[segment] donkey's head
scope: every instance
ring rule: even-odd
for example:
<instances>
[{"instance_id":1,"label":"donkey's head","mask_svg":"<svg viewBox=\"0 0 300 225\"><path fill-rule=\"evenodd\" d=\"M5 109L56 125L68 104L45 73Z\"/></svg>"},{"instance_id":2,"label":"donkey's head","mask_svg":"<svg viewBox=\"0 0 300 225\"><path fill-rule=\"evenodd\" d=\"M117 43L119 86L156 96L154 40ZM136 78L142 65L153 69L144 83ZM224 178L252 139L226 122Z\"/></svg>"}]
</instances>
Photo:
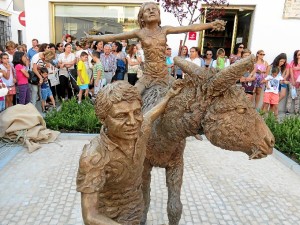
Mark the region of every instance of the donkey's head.
<instances>
[{"instance_id":1,"label":"donkey's head","mask_svg":"<svg viewBox=\"0 0 300 225\"><path fill-rule=\"evenodd\" d=\"M215 145L224 149L244 152L250 156L250 159L266 157L264 156L271 154L274 146L274 137L260 115L256 111L246 96L243 90L237 87L235 83L249 67L253 66L253 55L214 74L214 76L208 76L207 73L196 65L176 57L175 62L184 72L188 73L190 77L193 77L200 81L202 100L207 102L201 120L201 126L207 138Z\"/></svg>"}]
</instances>

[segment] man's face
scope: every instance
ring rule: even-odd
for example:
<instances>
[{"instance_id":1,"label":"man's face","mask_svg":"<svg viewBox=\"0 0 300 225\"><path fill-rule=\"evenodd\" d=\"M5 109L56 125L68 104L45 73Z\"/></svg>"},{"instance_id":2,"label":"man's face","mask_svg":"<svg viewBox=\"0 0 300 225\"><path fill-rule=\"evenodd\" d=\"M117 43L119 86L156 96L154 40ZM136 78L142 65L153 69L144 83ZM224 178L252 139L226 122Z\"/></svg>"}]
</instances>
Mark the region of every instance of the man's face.
<instances>
[{"instance_id":1,"label":"man's face","mask_svg":"<svg viewBox=\"0 0 300 225\"><path fill-rule=\"evenodd\" d=\"M105 47L104 48L104 53L107 55L109 55L111 51L109 47L107 46Z\"/></svg>"},{"instance_id":2,"label":"man's face","mask_svg":"<svg viewBox=\"0 0 300 225\"><path fill-rule=\"evenodd\" d=\"M128 102L124 101L114 104L110 110L109 109L108 115L104 122L108 130L107 135L112 141L118 139L130 140L134 140L138 137L143 119L143 116L141 110L141 104L137 99L132 102Z\"/></svg>"},{"instance_id":3,"label":"man's face","mask_svg":"<svg viewBox=\"0 0 300 225\"><path fill-rule=\"evenodd\" d=\"M38 42L35 40L33 40L32 43L32 44L33 49L36 45L37 47Z\"/></svg>"}]
</instances>

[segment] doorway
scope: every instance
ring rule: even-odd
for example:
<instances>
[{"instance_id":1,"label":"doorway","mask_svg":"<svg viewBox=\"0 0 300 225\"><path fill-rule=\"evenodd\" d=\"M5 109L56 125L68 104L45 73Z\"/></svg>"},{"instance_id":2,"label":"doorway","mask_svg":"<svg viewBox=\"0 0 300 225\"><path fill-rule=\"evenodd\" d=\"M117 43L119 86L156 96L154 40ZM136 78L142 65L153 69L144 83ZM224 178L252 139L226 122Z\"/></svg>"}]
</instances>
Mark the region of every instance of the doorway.
<instances>
[{"instance_id":1,"label":"doorway","mask_svg":"<svg viewBox=\"0 0 300 225\"><path fill-rule=\"evenodd\" d=\"M254 9L245 9L242 7L236 7L232 9L225 9L223 15L219 19L227 21L227 23L224 31L220 32L211 32L210 30L202 31L199 38L200 42L199 45L201 48L201 54L203 55L205 51L208 44L212 45L215 53L219 48L223 48L225 50L225 54L229 57L232 52L233 54L234 47L236 43L243 43L247 47L249 39L249 34L253 12ZM208 19L203 16L202 22L205 23L211 22L213 20Z\"/></svg>"}]
</instances>

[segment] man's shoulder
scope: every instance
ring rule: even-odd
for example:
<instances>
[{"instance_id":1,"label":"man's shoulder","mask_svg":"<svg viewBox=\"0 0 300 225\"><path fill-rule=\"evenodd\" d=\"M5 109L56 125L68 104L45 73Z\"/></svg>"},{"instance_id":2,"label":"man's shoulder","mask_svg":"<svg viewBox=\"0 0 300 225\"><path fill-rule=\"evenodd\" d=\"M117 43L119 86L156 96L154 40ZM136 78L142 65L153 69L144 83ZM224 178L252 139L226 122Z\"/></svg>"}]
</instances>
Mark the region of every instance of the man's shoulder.
<instances>
[{"instance_id":1,"label":"man's shoulder","mask_svg":"<svg viewBox=\"0 0 300 225\"><path fill-rule=\"evenodd\" d=\"M106 154L106 150L101 141L100 136L98 136L93 139L92 139L90 143L84 146L82 154L80 158L80 167L84 165L88 164L92 166L98 166L105 165L107 160L108 155Z\"/></svg>"}]
</instances>

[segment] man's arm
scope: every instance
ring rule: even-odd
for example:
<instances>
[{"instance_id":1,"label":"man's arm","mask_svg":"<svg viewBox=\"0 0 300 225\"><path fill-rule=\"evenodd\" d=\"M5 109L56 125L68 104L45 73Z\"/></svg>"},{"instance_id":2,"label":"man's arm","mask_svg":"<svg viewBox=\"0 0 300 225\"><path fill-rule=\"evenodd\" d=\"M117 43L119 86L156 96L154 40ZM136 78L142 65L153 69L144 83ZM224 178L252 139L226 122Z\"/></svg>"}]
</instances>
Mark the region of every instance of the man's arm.
<instances>
[{"instance_id":1,"label":"man's arm","mask_svg":"<svg viewBox=\"0 0 300 225\"><path fill-rule=\"evenodd\" d=\"M85 193L81 193L81 202L83 218L85 225L120 225L120 224L116 222L102 214L100 214L98 210L99 202L99 197L96 191L93 193L88 193L90 194Z\"/></svg>"},{"instance_id":2,"label":"man's arm","mask_svg":"<svg viewBox=\"0 0 300 225\"><path fill-rule=\"evenodd\" d=\"M149 120L150 124L151 123L157 119L163 112L164 111L167 104L170 99L171 98L179 94L181 90L183 87L183 83L180 81L175 81L173 86L167 93L160 103L159 103L144 115L144 118Z\"/></svg>"}]
</instances>

